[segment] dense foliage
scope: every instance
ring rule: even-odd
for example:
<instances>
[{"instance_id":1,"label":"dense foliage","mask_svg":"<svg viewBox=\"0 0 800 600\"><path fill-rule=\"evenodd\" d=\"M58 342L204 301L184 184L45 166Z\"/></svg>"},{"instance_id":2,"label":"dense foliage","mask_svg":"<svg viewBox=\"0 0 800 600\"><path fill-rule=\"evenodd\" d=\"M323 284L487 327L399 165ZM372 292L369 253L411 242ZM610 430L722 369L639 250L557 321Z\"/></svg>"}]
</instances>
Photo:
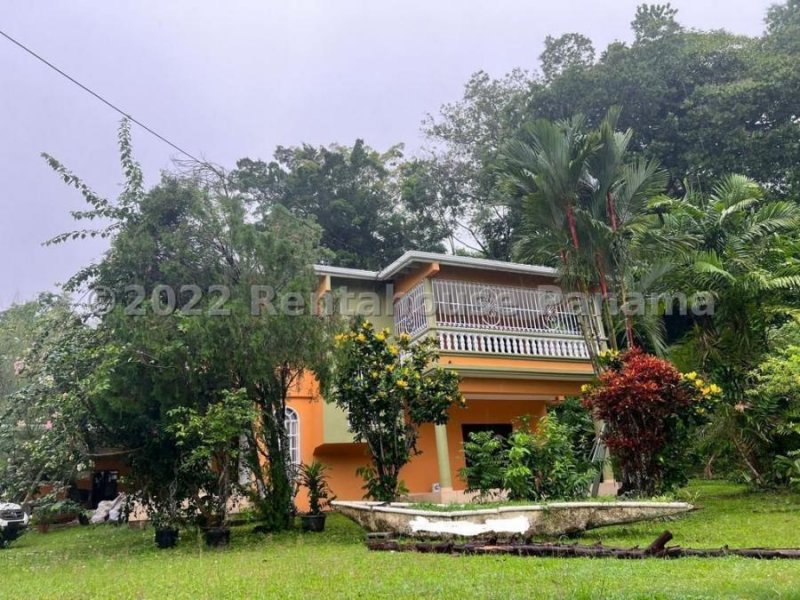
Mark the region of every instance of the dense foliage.
<instances>
[{"instance_id":1,"label":"dense foliage","mask_svg":"<svg viewBox=\"0 0 800 600\"><path fill-rule=\"evenodd\" d=\"M732 407L738 431L735 439L737 447L745 464L747 478L761 484L781 484L800 485L800 346L790 345L764 360L752 373L753 386L747 390L745 400Z\"/></svg>"},{"instance_id":2,"label":"dense foliage","mask_svg":"<svg viewBox=\"0 0 800 600\"><path fill-rule=\"evenodd\" d=\"M594 468L576 456L573 448L572 431L567 425L560 423L556 415L547 415L538 421L532 430L526 422L509 437L508 461L503 480L511 499L522 499L539 501L557 499L572 499L586 497L591 483L596 474Z\"/></svg>"},{"instance_id":3,"label":"dense foliage","mask_svg":"<svg viewBox=\"0 0 800 600\"><path fill-rule=\"evenodd\" d=\"M721 390L716 384L707 384L693 372L683 375L668 361L649 355L638 349L632 349L621 355L610 353L606 355L607 368L599 377L597 382L584 387L584 403L605 425L602 437L621 473L621 494L652 496L670 492L687 481L687 465L691 426L696 425L704 419L711 403Z\"/></svg>"},{"instance_id":4,"label":"dense foliage","mask_svg":"<svg viewBox=\"0 0 800 600\"><path fill-rule=\"evenodd\" d=\"M208 521L224 521L225 501L230 494L232 471L238 474L239 456L248 464L253 483L245 488L268 526L279 530L291 524L295 486L290 468L284 418L288 391L307 368L313 368L321 382L326 380L327 323L312 310L316 282L311 266L318 253L319 230L311 223L301 221L279 206L259 206L232 187L229 175L214 166L194 164L189 172L164 175L159 185L145 191L138 164L132 159L127 123L120 130L121 162L127 178L121 196L113 201L101 198L51 156L47 161L65 180L80 191L90 208L74 217L101 225L56 237L53 242L93 235L109 236L112 246L99 262L82 270L68 285L73 289L89 286L103 298L90 307L93 326L66 355L71 361L86 360L87 368L80 372L67 363L48 366L58 397L76 387L75 395L88 409L87 425L70 430L89 448L115 447L131 467L131 483L157 517L167 521L175 519L175 505L189 499L200 509L201 488L212 506L201 508ZM242 402L255 408L254 418L244 418ZM75 414L62 403L51 414ZM283 310L287 296L292 299L291 309Z\"/></svg>"},{"instance_id":5,"label":"dense foliage","mask_svg":"<svg viewBox=\"0 0 800 600\"><path fill-rule=\"evenodd\" d=\"M504 489L511 499L543 501L557 499L570 499L587 497L590 485L596 474L596 470L575 448L581 444L579 429L560 421L556 413L550 413L532 425L528 418L521 419L515 431L506 440L489 431L472 433L463 448L467 466L461 470L460 476L466 482L468 491L478 491L478 501L489 500Z\"/></svg>"},{"instance_id":6,"label":"dense foliage","mask_svg":"<svg viewBox=\"0 0 800 600\"><path fill-rule=\"evenodd\" d=\"M450 407L463 401L458 386L458 374L435 363L438 357L433 340L428 339L412 345L410 336L404 334L393 340L388 330L377 331L369 321L356 321L348 332L337 336L337 352L331 400L347 412L350 428L356 440L366 443L371 453L372 466L361 470L367 496L382 501L392 501L405 489L399 477L401 468L418 452L416 445L420 425L428 423L447 424Z\"/></svg>"},{"instance_id":7,"label":"dense foliage","mask_svg":"<svg viewBox=\"0 0 800 600\"><path fill-rule=\"evenodd\" d=\"M398 145L383 153L371 149L360 139L351 147L336 145L319 148L307 145L292 148L278 147L271 162L241 159L231 177L232 185L258 202L260 210L270 210L276 206L282 206L300 219L312 219L321 227L321 246L328 252L320 254L318 258L338 266L378 269L390 263L406 250L441 251L446 229L429 211L428 198L416 180L413 167L402 163L402 147Z\"/></svg>"},{"instance_id":8,"label":"dense foliage","mask_svg":"<svg viewBox=\"0 0 800 600\"><path fill-rule=\"evenodd\" d=\"M463 451L465 459L465 467L460 470L459 475L466 485L466 491L471 492L478 492L478 500L483 501L489 499L504 487L504 476L508 461L507 452L507 440L491 431L472 432L463 444Z\"/></svg>"},{"instance_id":9,"label":"dense foliage","mask_svg":"<svg viewBox=\"0 0 800 600\"><path fill-rule=\"evenodd\" d=\"M452 215L466 244L479 253L505 260L512 259L514 242L522 238L519 200L505 193L495 166L504 143L519 133L524 123L539 119L560 120L584 113L590 126L597 128L612 105L623 106L618 125L623 130L632 129L631 150L638 155L659 161L667 173L669 194L682 195L689 188L704 189L728 173L742 173L763 185L776 197L796 197L800 180L800 145L796 131L800 107L796 93L800 71L796 67L800 50L800 3L788 0L768 10L765 35L753 38L716 30L704 31L682 27L676 10L666 5L640 5L632 23L633 43L613 42L600 52L584 35L572 32L546 40L539 66L543 76L527 70L536 66L521 61L520 68L496 79L484 72L476 72L465 85L462 99L443 105L438 115L428 117L424 129L434 151L425 161L436 193L433 198L443 214Z\"/></svg>"},{"instance_id":10,"label":"dense foliage","mask_svg":"<svg viewBox=\"0 0 800 600\"><path fill-rule=\"evenodd\" d=\"M91 346L94 333L72 309L67 298L44 295L36 301L12 308L0 315L0 334L14 332L5 347L10 365L7 382L9 393L0 400L0 499L26 504L42 493L62 494L88 463L89 448L83 435L91 421L91 410L85 401L86 388L82 379L92 372L96 355Z\"/></svg>"}]
</instances>

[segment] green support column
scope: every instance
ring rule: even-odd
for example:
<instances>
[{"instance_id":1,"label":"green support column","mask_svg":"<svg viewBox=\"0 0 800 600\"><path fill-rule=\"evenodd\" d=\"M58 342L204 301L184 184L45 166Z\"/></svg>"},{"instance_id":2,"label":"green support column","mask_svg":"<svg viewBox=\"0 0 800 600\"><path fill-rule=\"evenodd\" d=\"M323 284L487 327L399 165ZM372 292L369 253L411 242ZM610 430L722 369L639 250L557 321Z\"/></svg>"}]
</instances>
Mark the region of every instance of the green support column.
<instances>
[{"instance_id":1,"label":"green support column","mask_svg":"<svg viewBox=\"0 0 800 600\"><path fill-rule=\"evenodd\" d=\"M439 425L435 425L435 436L439 474L439 484L442 489L452 489L451 469L450 465L448 444L447 429L445 424Z\"/></svg>"}]
</instances>

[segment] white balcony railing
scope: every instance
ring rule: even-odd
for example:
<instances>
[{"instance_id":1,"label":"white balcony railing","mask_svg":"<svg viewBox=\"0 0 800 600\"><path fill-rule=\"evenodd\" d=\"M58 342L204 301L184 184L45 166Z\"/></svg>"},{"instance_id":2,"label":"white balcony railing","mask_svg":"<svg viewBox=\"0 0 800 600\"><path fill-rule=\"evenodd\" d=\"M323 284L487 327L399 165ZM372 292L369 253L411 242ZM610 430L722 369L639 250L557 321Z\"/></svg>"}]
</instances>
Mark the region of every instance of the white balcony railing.
<instances>
[{"instance_id":1,"label":"white balcony railing","mask_svg":"<svg viewBox=\"0 0 800 600\"><path fill-rule=\"evenodd\" d=\"M455 280L433 279L432 284L436 313L436 326L471 329L526 333L547 333L579 336L581 332L577 316L556 291L500 285L489 285Z\"/></svg>"},{"instance_id":2,"label":"white balcony railing","mask_svg":"<svg viewBox=\"0 0 800 600\"><path fill-rule=\"evenodd\" d=\"M423 282L420 282L408 291L407 293L394 303L394 329L395 335L406 333L413 336L425 329L428 325L427 316L425 305L424 288Z\"/></svg>"},{"instance_id":3,"label":"white balcony railing","mask_svg":"<svg viewBox=\"0 0 800 600\"><path fill-rule=\"evenodd\" d=\"M557 338L541 336L526 336L451 330L436 330L436 336L440 350L444 351L513 356L583 359L588 359L589 355L585 341L581 339Z\"/></svg>"},{"instance_id":4,"label":"white balcony railing","mask_svg":"<svg viewBox=\"0 0 800 600\"><path fill-rule=\"evenodd\" d=\"M442 351L516 356L588 359L589 354L581 332L577 314L561 297L557 290L549 290L485 284L445 279L432 279L431 284L432 298L425 298L425 285L421 281L394 304L395 334L406 333L414 337L425 332L430 324Z\"/></svg>"}]
</instances>

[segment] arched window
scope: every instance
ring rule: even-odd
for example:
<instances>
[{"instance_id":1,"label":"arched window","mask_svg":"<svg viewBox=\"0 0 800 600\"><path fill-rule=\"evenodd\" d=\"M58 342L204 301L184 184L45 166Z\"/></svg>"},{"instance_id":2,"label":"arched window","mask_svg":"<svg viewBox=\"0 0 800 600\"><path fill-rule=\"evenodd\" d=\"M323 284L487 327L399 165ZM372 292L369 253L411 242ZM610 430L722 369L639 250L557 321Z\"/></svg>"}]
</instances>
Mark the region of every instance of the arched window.
<instances>
[{"instance_id":1,"label":"arched window","mask_svg":"<svg viewBox=\"0 0 800 600\"><path fill-rule=\"evenodd\" d=\"M288 406L285 411L285 422L284 422L288 443L290 462L293 467L299 467L301 460L300 454L299 419L297 412Z\"/></svg>"}]
</instances>

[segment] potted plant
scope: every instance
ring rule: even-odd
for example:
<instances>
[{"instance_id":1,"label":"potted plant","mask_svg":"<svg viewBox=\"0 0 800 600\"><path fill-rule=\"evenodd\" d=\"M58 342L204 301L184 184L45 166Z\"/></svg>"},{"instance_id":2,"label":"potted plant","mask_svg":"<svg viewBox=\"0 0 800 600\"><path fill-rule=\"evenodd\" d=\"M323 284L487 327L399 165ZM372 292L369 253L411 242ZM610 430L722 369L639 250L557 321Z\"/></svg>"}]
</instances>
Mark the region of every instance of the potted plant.
<instances>
[{"instance_id":1,"label":"potted plant","mask_svg":"<svg viewBox=\"0 0 800 600\"><path fill-rule=\"evenodd\" d=\"M300 472L300 483L308 490L309 512L300 515L302 527L304 531L320 532L324 530L326 515L323 511L334 498L331 493L327 480L328 467L315 459L311 464L302 464Z\"/></svg>"},{"instance_id":2,"label":"potted plant","mask_svg":"<svg viewBox=\"0 0 800 600\"><path fill-rule=\"evenodd\" d=\"M73 501L69 500L50 500L39 503L34 509L32 519L37 528L40 533L47 533L52 525L59 524L68 523L75 520L81 513L83 509L80 505Z\"/></svg>"},{"instance_id":3,"label":"potted plant","mask_svg":"<svg viewBox=\"0 0 800 600\"><path fill-rule=\"evenodd\" d=\"M182 477L192 489L190 505L196 522L204 533L205 541L208 546L227 546L230 539L228 512L233 495L233 476L239 461L240 449L239 439L242 431L251 425L255 417L253 409L245 390L224 391L219 402L209 405L203 413L184 407L169 412L173 422L170 428L182 453L182 463L179 468Z\"/></svg>"},{"instance_id":4,"label":"potted plant","mask_svg":"<svg viewBox=\"0 0 800 600\"><path fill-rule=\"evenodd\" d=\"M140 500L147 510L149 520L155 530L154 539L157 547L161 549L173 548L177 543L179 538L179 524L181 520L181 510L178 489L179 485L176 472L176 477L158 489L154 490L143 490L139 495Z\"/></svg>"},{"instance_id":5,"label":"potted plant","mask_svg":"<svg viewBox=\"0 0 800 600\"><path fill-rule=\"evenodd\" d=\"M166 549L176 546L179 538L179 530L176 522L170 514L162 512L151 512L149 517L155 531L154 538L156 545L159 549Z\"/></svg>"}]
</instances>

